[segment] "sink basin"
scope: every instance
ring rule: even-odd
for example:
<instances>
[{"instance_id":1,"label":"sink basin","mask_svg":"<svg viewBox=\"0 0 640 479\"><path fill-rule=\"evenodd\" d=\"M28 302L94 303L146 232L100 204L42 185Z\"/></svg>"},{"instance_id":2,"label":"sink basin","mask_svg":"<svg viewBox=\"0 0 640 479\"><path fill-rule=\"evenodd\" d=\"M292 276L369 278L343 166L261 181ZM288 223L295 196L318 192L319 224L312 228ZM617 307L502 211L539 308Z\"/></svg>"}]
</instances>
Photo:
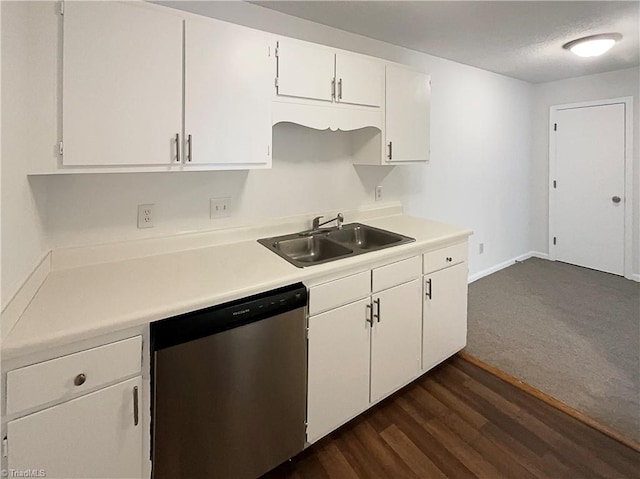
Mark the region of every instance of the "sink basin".
<instances>
[{"instance_id":1,"label":"sink basin","mask_svg":"<svg viewBox=\"0 0 640 479\"><path fill-rule=\"evenodd\" d=\"M337 242L349 247L367 250L380 248L386 246L402 241L403 236L393 233L384 231L361 225L348 227L328 233L327 237Z\"/></svg>"},{"instance_id":2,"label":"sink basin","mask_svg":"<svg viewBox=\"0 0 640 479\"><path fill-rule=\"evenodd\" d=\"M296 261L304 263L317 263L349 255L354 251L340 244L330 241L322 236L308 236L289 239L281 240L274 243L274 248L290 258Z\"/></svg>"},{"instance_id":3,"label":"sink basin","mask_svg":"<svg viewBox=\"0 0 640 479\"><path fill-rule=\"evenodd\" d=\"M259 239L258 242L294 265L301 268L366 253L415 241L415 239L385 230L357 223L352 223L343 226L341 229L333 228L314 230L268 238Z\"/></svg>"}]
</instances>

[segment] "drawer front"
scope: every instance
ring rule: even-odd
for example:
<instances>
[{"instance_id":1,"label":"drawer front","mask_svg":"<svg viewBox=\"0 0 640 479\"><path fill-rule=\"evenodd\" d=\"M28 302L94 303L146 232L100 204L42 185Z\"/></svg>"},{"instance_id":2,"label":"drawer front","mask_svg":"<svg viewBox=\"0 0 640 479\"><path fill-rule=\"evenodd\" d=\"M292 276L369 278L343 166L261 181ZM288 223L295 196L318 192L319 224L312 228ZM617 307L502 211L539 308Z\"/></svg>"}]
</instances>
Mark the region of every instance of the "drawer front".
<instances>
[{"instance_id":1,"label":"drawer front","mask_svg":"<svg viewBox=\"0 0 640 479\"><path fill-rule=\"evenodd\" d=\"M419 256L400 261L374 269L372 273L372 292L374 293L402 284L417 278L422 274L421 260Z\"/></svg>"},{"instance_id":2,"label":"drawer front","mask_svg":"<svg viewBox=\"0 0 640 479\"><path fill-rule=\"evenodd\" d=\"M370 294L371 286L371 273L368 271L342 278L322 284L310 288L309 295L309 315L314 315L335 308L366 297Z\"/></svg>"},{"instance_id":3,"label":"drawer front","mask_svg":"<svg viewBox=\"0 0 640 479\"><path fill-rule=\"evenodd\" d=\"M426 274L443 269L447 267L467 261L468 253L468 246L466 242L439 249L428 253L423 254L423 272Z\"/></svg>"},{"instance_id":4,"label":"drawer front","mask_svg":"<svg viewBox=\"0 0 640 479\"><path fill-rule=\"evenodd\" d=\"M142 336L137 336L128 339L10 371L7 374L7 415L14 414L44 404L63 399L84 391L98 387L141 372Z\"/></svg>"}]
</instances>

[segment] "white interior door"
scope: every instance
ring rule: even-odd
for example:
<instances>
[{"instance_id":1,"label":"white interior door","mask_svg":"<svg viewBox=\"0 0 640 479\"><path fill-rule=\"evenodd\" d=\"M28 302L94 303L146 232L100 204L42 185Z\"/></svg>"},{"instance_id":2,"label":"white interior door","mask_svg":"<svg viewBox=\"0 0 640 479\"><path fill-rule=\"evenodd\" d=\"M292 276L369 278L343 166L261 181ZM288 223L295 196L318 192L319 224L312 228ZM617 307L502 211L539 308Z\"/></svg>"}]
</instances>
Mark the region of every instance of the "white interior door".
<instances>
[{"instance_id":1,"label":"white interior door","mask_svg":"<svg viewBox=\"0 0 640 479\"><path fill-rule=\"evenodd\" d=\"M551 249L552 258L569 263L619 275L624 275L625 134L625 104L611 104L578 108L562 109L556 112L555 149L554 173L551 179L550 223Z\"/></svg>"},{"instance_id":2,"label":"white interior door","mask_svg":"<svg viewBox=\"0 0 640 479\"><path fill-rule=\"evenodd\" d=\"M272 127L271 118L273 71L266 35L262 32L215 20L189 18L185 27L185 134L188 140L185 150L185 164L268 164L270 156Z\"/></svg>"}]
</instances>

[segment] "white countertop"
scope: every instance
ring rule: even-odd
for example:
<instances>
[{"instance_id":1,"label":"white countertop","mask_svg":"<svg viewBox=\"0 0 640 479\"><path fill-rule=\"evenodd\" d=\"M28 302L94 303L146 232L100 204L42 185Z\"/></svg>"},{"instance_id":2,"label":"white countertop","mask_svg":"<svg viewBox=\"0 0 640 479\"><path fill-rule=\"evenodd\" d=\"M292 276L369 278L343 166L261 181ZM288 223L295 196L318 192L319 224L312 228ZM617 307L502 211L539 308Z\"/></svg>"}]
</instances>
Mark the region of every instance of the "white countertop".
<instances>
[{"instance_id":1,"label":"white countertop","mask_svg":"<svg viewBox=\"0 0 640 479\"><path fill-rule=\"evenodd\" d=\"M293 283L306 281L364 266L383 260L436 248L446 243L466 240L472 230L404 215L397 215L363 221L367 224L415 238L415 242L306 268L297 268L255 241L251 240L159 255L51 271L31 302L2 344L2 358L8 359L137 326L161 319L248 296Z\"/></svg>"}]
</instances>

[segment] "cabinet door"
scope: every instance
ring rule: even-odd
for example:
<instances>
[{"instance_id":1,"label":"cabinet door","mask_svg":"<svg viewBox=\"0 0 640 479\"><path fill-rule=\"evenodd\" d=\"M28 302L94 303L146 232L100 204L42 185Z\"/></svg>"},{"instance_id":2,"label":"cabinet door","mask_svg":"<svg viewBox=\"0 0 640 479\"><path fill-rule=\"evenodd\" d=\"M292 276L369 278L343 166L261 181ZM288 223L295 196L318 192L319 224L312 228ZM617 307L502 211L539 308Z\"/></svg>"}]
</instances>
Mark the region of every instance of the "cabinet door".
<instances>
[{"instance_id":1,"label":"cabinet door","mask_svg":"<svg viewBox=\"0 0 640 479\"><path fill-rule=\"evenodd\" d=\"M273 68L266 33L215 20L189 18L185 25L185 134L189 140L185 146L185 164L225 164L229 165L250 164L268 164L271 150L271 112L273 77Z\"/></svg>"},{"instance_id":2,"label":"cabinet door","mask_svg":"<svg viewBox=\"0 0 640 479\"><path fill-rule=\"evenodd\" d=\"M331 102L333 98L332 93L332 84L335 68L335 54L330 50L311 46L296 42L280 40L278 46L278 78L277 95L320 100Z\"/></svg>"},{"instance_id":3,"label":"cabinet door","mask_svg":"<svg viewBox=\"0 0 640 479\"><path fill-rule=\"evenodd\" d=\"M371 401L375 401L391 392L417 376L420 371L420 343L422 308L420 278L408 283L383 291L374 296L374 325L372 329L371 360Z\"/></svg>"},{"instance_id":4,"label":"cabinet door","mask_svg":"<svg viewBox=\"0 0 640 479\"><path fill-rule=\"evenodd\" d=\"M465 347L467 334L467 288L468 266L466 262L425 276L424 286L423 349L423 370L427 370L438 364Z\"/></svg>"},{"instance_id":5,"label":"cabinet door","mask_svg":"<svg viewBox=\"0 0 640 479\"><path fill-rule=\"evenodd\" d=\"M427 161L429 156L430 126L429 120L430 98L430 91L429 76L423 73L387 64L386 71L386 150L386 157L389 162L422 161Z\"/></svg>"},{"instance_id":6,"label":"cabinet door","mask_svg":"<svg viewBox=\"0 0 640 479\"><path fill-rule=\"evenodd\" d=\"M370 327L368 321L370 299L363 300L311 317L309 321L308 376L308 441L313 442L367 408L369 401L369 373Z\"/></svg>"},{"instance_id":7,"label":"cabinet door","mask_svg":"<svg viewBox=\"0 0 640 479\"><path fill-rule=\"evenodd\" d=\"M35 469L45 471L47 478L67 479L74 478L97 479L140 478L142 474L142 423L134 424L134 396L136 387L141 401L141 378L137 377L70 401L24 417L8 423L8 468L15 470Z\"/></svg>"},{"instance_id":8,"label":"cabinet door","mask_svg":"<svg viewBox=\"0 0 640 479\"><path fill-rule=\"evenodd\" d=\"M183 22L179 16L143 6L114 2L65 2L63 62L63 165L90 166L170 164L176 162L178 144L176 135L182 131L182 42Z\"/></svg>"},{"instance_id":9,"label":"cabinet door","mask_svg":"<svg viewBox=\"0 0 640 479\"><path fill-rule=\"evenodd\" d=\"M382 63L364 58L338 53L336 53L336 102L378 107L382 105L383 95L384 67Z\"/></svg>"}]
</instances>

